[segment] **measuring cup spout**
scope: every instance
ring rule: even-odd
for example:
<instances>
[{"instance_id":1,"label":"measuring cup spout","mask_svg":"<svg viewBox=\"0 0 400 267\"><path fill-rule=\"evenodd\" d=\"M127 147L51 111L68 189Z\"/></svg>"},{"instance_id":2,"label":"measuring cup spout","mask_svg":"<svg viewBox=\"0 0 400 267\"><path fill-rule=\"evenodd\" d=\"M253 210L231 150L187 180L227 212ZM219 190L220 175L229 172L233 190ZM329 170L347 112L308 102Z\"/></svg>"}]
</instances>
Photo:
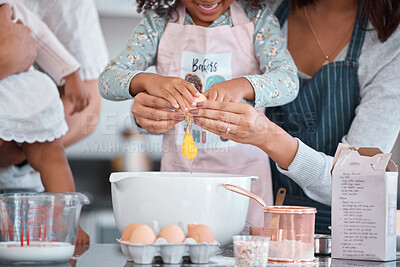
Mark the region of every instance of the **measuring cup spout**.
<instances>
[{"instance_id":1,"label":"measuring cup spout","mask_svg":"<svg viewBox=\"0 0 400 267\"><path fill-rule=\"evenodd\" d=\"M79 193L77 192L76 194L79 199L81 204L84 205L89 205L90 203L90 202L89 198L85 195L81 193Z\"/></svg>"}]
</instances>

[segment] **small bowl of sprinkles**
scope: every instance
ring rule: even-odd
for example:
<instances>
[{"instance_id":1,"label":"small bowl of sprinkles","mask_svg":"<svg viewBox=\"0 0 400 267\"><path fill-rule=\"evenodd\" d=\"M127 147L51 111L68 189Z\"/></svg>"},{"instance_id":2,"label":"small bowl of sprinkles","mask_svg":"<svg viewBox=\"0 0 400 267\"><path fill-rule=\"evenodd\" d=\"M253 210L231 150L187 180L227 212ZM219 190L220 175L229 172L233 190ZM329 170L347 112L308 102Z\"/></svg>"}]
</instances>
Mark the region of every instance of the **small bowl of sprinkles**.
<instances>
[{"instance_id":1,"label":"small bowl of sprinkles","mask_svg":"<svg viewBox=\"0 0 400 267\"><path fill-rule=\"evenodd\" d=\"M268 253L270 237L262 236L254 236L236 235L238 236L233 236L233 240L235 261L235 266L241 266L239 267L250 266L267 266L268 260Z\"/></svg>"}]
</instances>

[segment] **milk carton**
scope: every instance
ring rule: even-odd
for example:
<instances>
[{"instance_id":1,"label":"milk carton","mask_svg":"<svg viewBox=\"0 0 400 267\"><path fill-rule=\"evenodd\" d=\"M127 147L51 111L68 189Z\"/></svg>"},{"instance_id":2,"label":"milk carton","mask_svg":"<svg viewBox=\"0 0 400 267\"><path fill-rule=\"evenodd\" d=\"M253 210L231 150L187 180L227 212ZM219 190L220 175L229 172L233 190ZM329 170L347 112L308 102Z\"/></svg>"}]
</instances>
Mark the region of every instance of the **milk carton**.
<instances>
[{"instance_id":1,"label":"milk carton","mask_svg":"<svg viewBox=\"0 0 400 267\"><path fill-rule=\"evenodd\" d=\"M332 258L383 261L391 261L396 259L396 218L398 167L390 160L391 154L384 154L377 148L364 148L356 149L340 144L336 153L332 171Z\"/></svg>"}]
</instances>

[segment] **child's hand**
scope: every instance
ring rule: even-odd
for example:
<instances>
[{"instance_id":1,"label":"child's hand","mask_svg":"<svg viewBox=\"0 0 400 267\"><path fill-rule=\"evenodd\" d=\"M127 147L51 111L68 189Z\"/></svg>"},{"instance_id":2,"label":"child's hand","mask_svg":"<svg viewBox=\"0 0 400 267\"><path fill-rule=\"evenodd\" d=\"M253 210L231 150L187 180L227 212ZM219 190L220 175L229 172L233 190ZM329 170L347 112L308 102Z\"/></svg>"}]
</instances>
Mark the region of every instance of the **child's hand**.
<instances>
[{"instance_id":1,"label":"child's hand","mask_svg":"<svg viewBox=\"0 0 400 267\"><path fill-rule=\"evenodd\" d=\"M77 112L81 112L83 110L89 105L90 99L90 94L87 87L85 85L81 79L79 73L79 71L75 71L75 72L65 78L65 83L64 94L66 98L70 100L70 101L73 105L70 115L72 115Z\"/></svg>"},{"instance_id":2,"label":"child's hand","mask_svg":"<svg viewBox=\"0 0 400 267\"><path fill-rule=\"evenodd\" d=\"M86 245L90 243L90 239L89 235L85 232L83 230L79 225L78 227L77 238L75 244L76 245Z\"/></svg>"},{"instance_id":3,"label":"child's hand","mask_svg":"<svg viewBox=\"0 0 400 267\"><path fill-rule=\"evenodd\" d=\"M132 83L139 87L143 88L151 95L159 97L164 99L170 102L172 106L176 109L181 109L185 112L188 112L190 106L195 107L196 105L194 100L194 96L199 96L200 94L197 90L192 84L185 80L177 77L168 77L156 74L148 73L142 73L137 75Z\"/></svg>"},{"instance_id":4,"label":"child's hand","mask_svg":"<svg viewBox=\"0 0 400 267\"><path fill-rule=\"evenodd\" d=\"M224 81L219 83L213 84L204 94L208 99L210 101L227 102L231 102L238 103L244 98L250 100L254 100L254 90L250 83L244 78L233 79L228 81Z\"/></svg>"}]
</instances>

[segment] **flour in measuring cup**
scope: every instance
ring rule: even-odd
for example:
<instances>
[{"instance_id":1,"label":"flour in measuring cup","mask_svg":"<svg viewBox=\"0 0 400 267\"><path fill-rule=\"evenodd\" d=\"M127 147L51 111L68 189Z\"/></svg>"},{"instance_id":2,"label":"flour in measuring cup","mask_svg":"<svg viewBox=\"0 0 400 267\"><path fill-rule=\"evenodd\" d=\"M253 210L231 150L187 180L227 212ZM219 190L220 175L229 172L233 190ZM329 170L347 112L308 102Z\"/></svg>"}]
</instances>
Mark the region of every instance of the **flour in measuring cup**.
<instances>
[{"instance_id":1,"label":"flour in measuring cup","mask_svg":"<svg viewBox=\"0 0 400 267\"><path fill-rule=\"evenodd\" d=\"M303 242L299 240L282 240L280 241L270 241L269 246L269 259L282 260L292 260L296 261L305 260L314 260L314 243L309 243Z\"/></svg>"}]
</instances>

